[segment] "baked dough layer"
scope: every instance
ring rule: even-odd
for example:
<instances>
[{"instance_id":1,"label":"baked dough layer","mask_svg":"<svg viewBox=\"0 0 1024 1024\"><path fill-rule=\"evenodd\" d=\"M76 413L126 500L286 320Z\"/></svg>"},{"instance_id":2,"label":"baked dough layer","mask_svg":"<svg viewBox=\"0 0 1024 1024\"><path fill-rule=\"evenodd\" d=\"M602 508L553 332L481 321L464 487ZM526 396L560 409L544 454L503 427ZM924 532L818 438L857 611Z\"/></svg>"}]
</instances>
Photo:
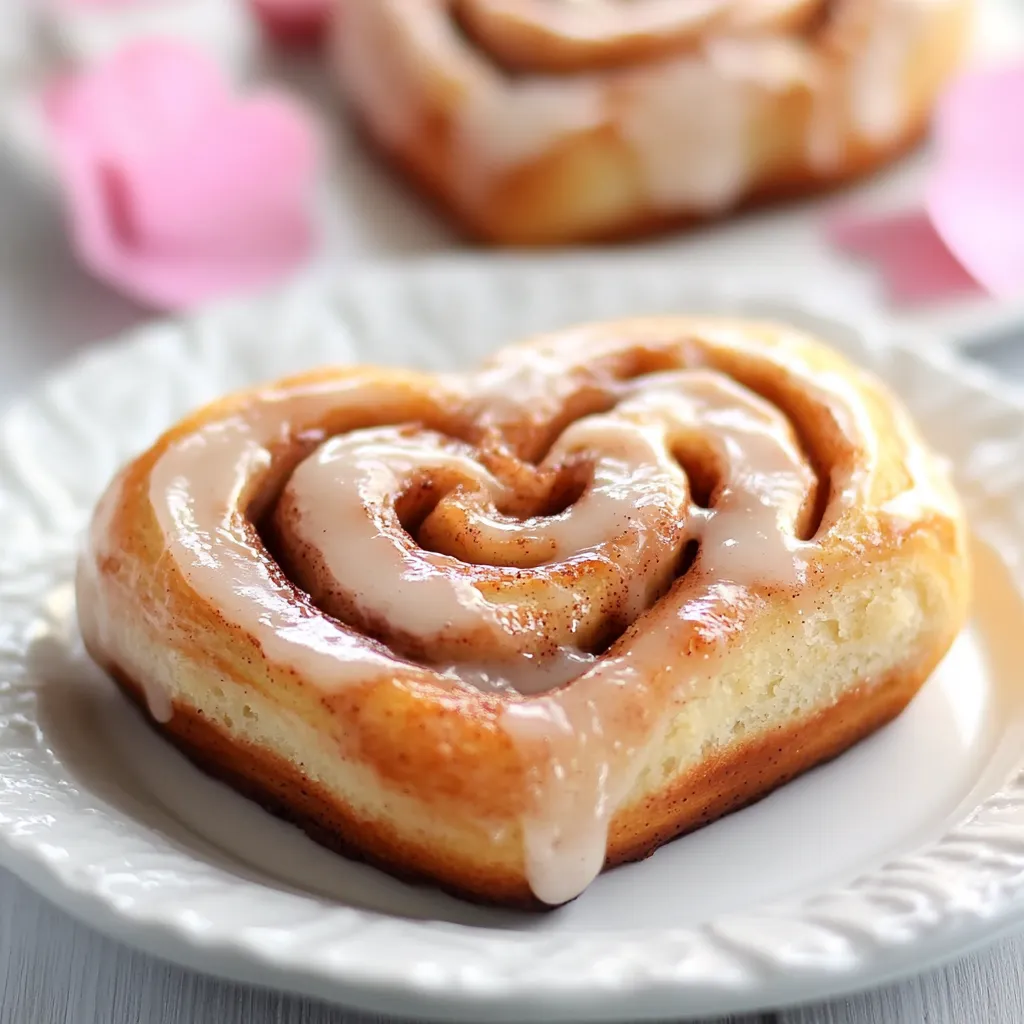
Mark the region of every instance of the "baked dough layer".
<instances>
[{"instance_id":1,"label":"baked dough layer","mask_svg":"<svg viewBox=\"0 0 1024 1024\"><path fill-rule=\"evenodd\" d=\"M480 840L437 846L428 835L413 837L384 818L366 814L362 801L348 802L338 789L314 779L264 741L244 740L188 703L175 704L173 718L159 731L201 769L300 829L317 842L341 855L373 864L406 881L435 884L449 893L472 901L530 910L544 909L520 871L511 870L482 851ZM808 770L833 759L898 716L910 702L929 673L927 664L920 664L856 686L835 704L806 718L737 741L675 779L660 792L644 799L617 823L617 834L609 849L607 868L645 859L667 842L750 805ZM115 668L112 673L124 691L147 714L144 689Z\"/></svg>"}]
</instances>

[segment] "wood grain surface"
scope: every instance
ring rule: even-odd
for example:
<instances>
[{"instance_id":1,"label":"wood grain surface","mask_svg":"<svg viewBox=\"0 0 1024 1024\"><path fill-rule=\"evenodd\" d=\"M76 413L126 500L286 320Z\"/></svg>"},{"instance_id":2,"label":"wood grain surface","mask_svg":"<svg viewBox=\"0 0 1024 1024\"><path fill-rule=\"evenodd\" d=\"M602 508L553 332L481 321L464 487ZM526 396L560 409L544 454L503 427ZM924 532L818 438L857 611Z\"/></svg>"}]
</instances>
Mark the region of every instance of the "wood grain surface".
<instances>
[{"instance_id":1,"label":"wood grain surface","mask_svg":"<svg viewBox=\"0 0 1024 1024\"><path fill-rule=\"evenodd\" d=\"M210 979L164 963L109 940L57 910L5 871L0 873L0 1023L5 1024L398 1024L385 1018L354 1013L307 1000ZM1024 936L1019 936L939 970L904 983L841 1002L772 1014L731 1019L729 1024L1020 1024L1024 1017Z\"/></svg>"}]
</instances>

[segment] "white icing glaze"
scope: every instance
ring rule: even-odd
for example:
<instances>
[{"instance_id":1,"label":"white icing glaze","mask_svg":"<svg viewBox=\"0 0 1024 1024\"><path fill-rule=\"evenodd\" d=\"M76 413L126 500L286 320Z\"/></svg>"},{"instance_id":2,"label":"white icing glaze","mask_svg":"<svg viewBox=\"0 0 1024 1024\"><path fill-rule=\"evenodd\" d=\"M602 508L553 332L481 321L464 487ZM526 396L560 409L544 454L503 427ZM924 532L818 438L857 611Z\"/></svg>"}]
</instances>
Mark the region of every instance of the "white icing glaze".
<instances>
[{"instance_id":1,"label":"white icing glaze","mask_svg":"<svg viewBox=\"0 0 1024 1024\"><path fill-rule=\"evenodd\" d=\"M396 397L371 388L313 386L284 393L267 392L247 413L210 426L171 446L153 469L150 490L154 511L168 544L168 552L192 587L221 611L226 620L259 636L268 659L293 666L305 677L328 689L386 673L391 660L385 654L367 645L363 639L297 603L292 589L272 574L268 562L255 547L244 516L255 486L264 479L272 461L268 446L317 428L321 420L339 404L373 417L375 408L393 403Z\"/></svg>"},{"instance_id":2,"label":"white icing glaze","mask_svg":"<svg viewBox=\"0 0 1024 1024\"><path fill-rule=\"evenodd\" d=\"M849 107L854 126L866 137L875 142L884 142L898 135L901 129L906 110L906 74L920 40L922 26L936 8L949 0L892 0L887 5L887 16L875 18L871 23L866 37L852 57L848 75Z\"/></svg>"},{"instance_id":3,"label":"white icing glaze","mask_svg":"<svg viewBox=\"0 0 1024 1024\"><path fill-rule=\"evenodd\" d=\"M137 603L137 594L119 591L110 599L117 604L102 614L97 603L99 573L104 562L118 555L113 541L112 520L121 501L122 482L119 477L106 492L96 508L90 528L87 548L78 561L76 577L76 600L80 627L84 638L95 645L99 652L117 652L120 670L130 672L139 686L150 715L158 722L166 724L173 718L173 693L165 678L166 668L156 669L152 666L137 663L133 656L135 646L130 639L119 636L118 632L130 618L118 605Z\"/></svg>"},{"instance_id":4,"label":"white icing glaze","mask_svg":"<svg viewBox=\"0 0 1024 1024\"><path fill-rule=\"evenodd\" d=\"M456 131L457 149L468 156L460 168L462 187L469 193L485 193L487 184L494 172L526 164L542 156L566 139L600 127L605 121L602 95L592 82L581 80L528 80L511 87L504 83L489 83L467 93L459 110Z\"/></svg>"},{"instance_id":5,"label":"white icing glaze","mask_svg":"<svg viewBox=\"0 0 1024 1024\"><path fill-rule=\"evenodd\" d=\"M418 636L429 637L451 628L474 628L481 619L490 619L496 637L502 633L503 621L450 557L420 548L402 528L392 506L404 480L418 473L448 470L493 501L500 498L503 485L468 456L444 451L433 436L409 438L392 429L351 433L331 440L297 468L288 486L296 494L299 520L291 526L308 545L316 544L328 576L351 587L353 597L369 615L389 621Z\"/></svg>"},{"instance_id":6,"label":"white icing glaze","mask_svg":"<svg viewBox=\"0 0 1024 1024\"><path fill-rule=\"evenodd\" d=\"M641 160L648 196L656 206L672 207L686 205L709 210L726 207L747 188L754 168L749 151L754 95L742 81L722 79L713 65L701 57L682 59L669 68L656 68L637 76L621 126L624 137L634 146Z\"/></svg>"},{"instance_id":7,"label":"white icing glaze","mask_svg":"<svg viewBox=\"0 0 1024 1024\"><path fill-rule=\"evenodd\" d=\"M666 654L683 646L712 616L727 616L743 591L733 584L711 583L699 589L699 598L681 606L655 605L631 646L619 657L605 659L576 684L526 703L508 705L502 722L534 764L535 809L524 821L527 874L534 892L544 903L559 904L579 894L596 878L603 866L610 820L635 781L640 765L637 758L639 729L620 729L622 723L636 717L638 691L656 692L667 679L678 700L685 700L687 690L712 674L714 667L709 655L683 669ZM643 722L649 732L656 731L659 723L649 717Z\"/></svg>"},{"instance_id":8,"label":"white icing glaze","mask_svg":"<svg viewBox=\"0 0 1024 1024\"><path fill-rule=\"evenodd\" d=\"M610 581L616 614L633 622L666 584L688 539L703 539L707 572L748 584L759 576L795 583L791 533L814 482L782 415L714 373L664 374L649 380L645 389L625 398L612 413L588 417L568 426L544 461L551 469L568 463L577 452L594 460L588 489L567 509L556 516L513 521L498 515L505 487L468 455L445 450L438 436L425 432L406 437L395 430L359 431L330 440L295 470L283 497L284 524L307 563L311 558L345 607L355 605L368 620L386 622L396 633L428 641L442 636L471 650L484 646L494 671L514 686L536 693L533 668L546 679L563 680L588 663L566 641L586 629L601 610L579 603L581 572ZM451 556L421 548L401 526L394 505L405 484L421 476L446 472L456 476L442 502L458 509L459 532L471 534L474 547L493 564L481 572ZM672 454L673 443L699 431L714 437L724 481L714 510L696 509L690 502L685 474ZM555 652L550 623L537 635L545 617L570 620ZM522 551L540 553L525 564L516 555Z\"/></svg>"},{"instance_id":9,"label":"white icing glaze","mask_svg":"<svg viewBox=\"0 0 1024 1024\"><path fill-rule=\"evenodd\" d=\"M559 657L546 659L525 659L523 665L462 663L445 667L441 673L455 684L471 687L484 692L514 692L529 696L549 692L565 685L580 677L598 661L597 655L566 649Z\"/></svg>"},{"instance_id":10,"label":"white icing glaze","mask_svg":"<svg viewBox=\"0 0 1024 1024\"><path fill-rule=\"evenodd\" d=\"M400 145L415 132L420 116L421 99L411 70L403 58L400 34L392 31L386 19L389 15L386 3L381 2L379 7L371 6L379 0L356 0L346 6L345 19L336 19L331 37L331 46L339 76L351 97L365 110L372 111L374 130L389 144Z\"/></svg>"},{"instance_id":11,"label":"white icing glaze","mask_svg":"<svg viewBox=\"0 0 1024 1024\"><path fill-rule=\"evenodd\" d=\"M170 689L159 680L155 675L146 674L140 677L144 699L149 712L155 721L164 724L170 722L173 717L173 705Z\"/></svg>"}]
</instances>

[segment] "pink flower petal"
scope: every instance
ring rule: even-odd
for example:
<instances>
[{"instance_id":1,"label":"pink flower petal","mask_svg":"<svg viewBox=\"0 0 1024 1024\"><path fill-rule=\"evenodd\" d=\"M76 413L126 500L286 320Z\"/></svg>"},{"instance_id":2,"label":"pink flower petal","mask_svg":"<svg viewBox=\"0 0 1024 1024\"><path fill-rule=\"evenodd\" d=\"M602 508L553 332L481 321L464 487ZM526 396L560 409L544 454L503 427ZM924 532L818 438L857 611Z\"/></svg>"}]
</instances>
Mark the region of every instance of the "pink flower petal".
<instances>
[{"instance_id":1,"label":"pink flower petal","mask_svg":"<svg viewBox=\"0 0 1024 1024\"><path fill-rule=\"evenodd\" d=\"M969 159L976 163L984 163L990 154L1003 152L1007 146L1015 148L1024 133L1024 120L1020 112L1024 97L1024 65L1011 65L973 72L960 76L947 91L936 109L934 133L939 149L939 161Z\"/></svg>"},{"instance_id":2,"label":"pink flower petal","mask_svg":"<svg viewBox=\"0 0 1024 1024\"><path fill-rule=\"evenodd\" d=\"M50 98L50 112L66 130L83 131L113 159L129 160L152 154L158 149L172 151L186 145L198 121L208 117L225 115L232 103L218 68L198 51L172 41L152 40L129 46L92 73L85 73L59 84Z\"/></svg>"},{"instance_id":3,"label":"pink flower petal","mask_svg":"<svg viewBox=\"0 0 1024 1024\"><path fill-rule=\"evenodd\" d=\"M957 295L978 293L978 285L947 248L923 212L905 212L891 215L873 217L843 214L826 224L826 235L837 248L865 259L875 265L885 283L888 294L895 303L908 305L949 298Z\"/></svg>"},{"instance_id":4,"label":"pink flower petal","mask_svg":"<svg viewBox=\"0 0 1024 1024\"><path fill-rule=\"evenodd\" d=\"M45 105L53 133L76 248L83 262L104 280L139 299L168 308L189 307L224 294L263 286L299 267L310 255L314 242L307 206L316 166L315 136L308 118L294 105L270 93L245 99L232 98L214 67L201 53L171 42L151 42L131 47L95 71L55 85Z\"/></svg>"},{"instance_id":5,"label":"pink flower petal","mask_svg":"<svg viewBox=\"0 0 1024 1024\"><path fill-rule=\"evenodd\" d=\"M1024 116L1024 65L965 76L952 88L939 109L936 131L940 149L937 169L926 191L926 208L938 234L959 260L992 295L1004 298L1024 294Z\"/></svg>"},{"instance_id":6,"label":"pink flower petal","mask_svg":"<svg viewBox=\"0 0 1024 1024\"><path fill-rule=\"evenodd\" d=\"M983 169L956 167L946 168L931 184L927 193L927 207L937 234L970 272L993 295L1002 299L1024 295L1024 146L1020 158Z\"/></svg>"},{"instance_id":7,"label":"pink flower petal","mask_svg":"<svg viewBox=\"0 0 1024 1024\"><path fill-rule=\"evenodd\" d=\"M169 151L158 150L150 160L142 159L124 164L134 182L131 205L134 227L139 236L147 239L152 251L188 251L199 246L210 253L245 255L253 247L271 242L278 226L294 217L293 182L310 177L315 155L291 106L270 95L253 99L230 115L235 129L226 134L222 117L207 117L197 120L188 146ZM179 184L186 179L191 184L187 190Z\"/></svg>"}]
</instances>

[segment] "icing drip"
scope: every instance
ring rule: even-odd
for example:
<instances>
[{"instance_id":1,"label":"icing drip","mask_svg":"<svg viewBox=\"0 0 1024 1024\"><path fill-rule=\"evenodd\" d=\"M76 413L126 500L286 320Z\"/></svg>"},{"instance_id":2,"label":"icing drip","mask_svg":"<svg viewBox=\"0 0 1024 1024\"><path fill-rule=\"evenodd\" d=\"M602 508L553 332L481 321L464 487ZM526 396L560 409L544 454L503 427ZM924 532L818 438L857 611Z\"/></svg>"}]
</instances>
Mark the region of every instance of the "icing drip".
<instances>
[{"instance_id":1,"label":"icing drip","mask_svg":"<svg viewBox=\"0 0 1024 1024\"><path fill-rule=\"evenodd\" d=\"M897 135L900 130L904 104L903 97L907 89L905 78L921 36L921 27L940 0L902 0L895 6L887 20L879 20L870 26L862 47L852 61L849 74L849 105L853 120L859 130L871 141L885 141Z\"/></svg>"},{"instance_id":2,"label":"icing drip","mask_svg":"<svg viewBox=\"0 0 1024 1024\"><path fill-rule=\"evenodd\" d=\"M94 595L98 590L98 566L111 559L117 558L116 546L111 543L113 518L122 499L122 480L118 478L100 500L90 525L87 549L78 560L76 576L76 601L81 631L87 642L92 639L100 656L98 660L103 663L102 651L127 651L132 646L121 641L117 634L121 622L127 617L122 614L101 615ZM162 674L148 669L134 673L147 708L153 719L161 723L168 723L173 717L173 693ZM118 594L116 599L127 602L137 602L137 595Z\"/></svg>"},{"instance_id":3,"label":"icing drip","mask_svg":"<svg viewBox=\"0 0 1024 1024\"><path fill-rule=\"evenodd\" d=\"M402 49L393 33L389 31L390 7L382 0L379 9L358 1L349 5L344 20L344 26L339 26L331 35L330 46L337 56L336 62L348 92L359 103L375 112L375 128L384 140L391 144L401 144L415 132L420 114L420 84L404 64Z\"/></svg>"}]
</instances>

